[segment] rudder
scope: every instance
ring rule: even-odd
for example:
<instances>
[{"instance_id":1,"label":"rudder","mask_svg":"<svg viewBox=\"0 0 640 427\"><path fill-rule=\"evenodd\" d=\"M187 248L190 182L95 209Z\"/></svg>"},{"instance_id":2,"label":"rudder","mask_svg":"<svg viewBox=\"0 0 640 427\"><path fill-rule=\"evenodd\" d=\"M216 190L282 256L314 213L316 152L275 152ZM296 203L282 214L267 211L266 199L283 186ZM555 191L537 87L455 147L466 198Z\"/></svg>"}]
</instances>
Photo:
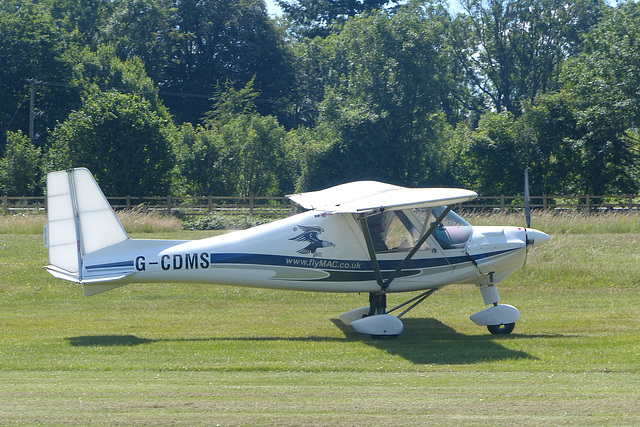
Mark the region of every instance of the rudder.
<instances>
[{"instance_id":1,"label":"rudder","mask_svg":"<svg viewBox=\"0 0 640 427\"><path fill-rule=\"evenodd\" d=\"M83 260L85 255L130 239L90 171L84 167L62 171L52 172L47 175L47 209L48 223L45 229L45 244L49 249L49 261L51 265L47 267L55 276L83 284Z\"/></svg>"}]
</instances>

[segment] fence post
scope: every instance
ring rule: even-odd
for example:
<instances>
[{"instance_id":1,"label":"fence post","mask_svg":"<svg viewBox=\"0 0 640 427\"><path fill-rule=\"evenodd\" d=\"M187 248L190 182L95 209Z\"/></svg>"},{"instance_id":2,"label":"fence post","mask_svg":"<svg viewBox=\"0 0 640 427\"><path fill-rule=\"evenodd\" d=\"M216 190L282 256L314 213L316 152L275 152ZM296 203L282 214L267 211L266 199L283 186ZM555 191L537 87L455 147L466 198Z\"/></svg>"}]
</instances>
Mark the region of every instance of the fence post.
<instances>
[{"instance_id":1,"label":"fence post","mask_svg":"<svg viewBox=\"0 0 640 427\"><path fill-rule=\"evenodd\" d=\"M547 195L543 195L543 209L546 210L548 209L548 197Z\"/></svg>"},{"instance_id":2,"label":"fence post","mask_svg":"<svg viewBox=\"0 0 640 427\"><path fill-rule=\"evenodd\" d=\"M629 194L631 195L628 195L629 205L629 209L632 210L634 206L633 201L633 195Z\"/></svg>"},{"instance_id":3,"label":"fence post","mask_svg":"<svg viewBox=\"0 0 640 427\"><path fill-rule=\"evenodd\" d=\"M169 196L167 196L167 200L166 204L167 206L167 212L170 216L172 209L172 198L169 194Z\"/></svg>"},{"instance_id":4,"label":"fence post","mask_svg":"<svg viewBox=\"0 0 640 427\"><path fill-rule=\"evenodd\" d=\"M501 212L505 212L505 197L504 195L500 195L500 208Z\"/></svg>"},{"instance_id":5,"label":"fence post","mask_svg":"<svg viewBox=\"0 0 640 427\"><path fill-rule=\"evenodd\" d=\"M254 196L249 196L249 206L250 214L253 215L254 211Z\"/></svg>"},{"instance_id":6,"label":"fence post","mask_svg":"<svg viewBox=\"0 0 640 427\"><path fill-rule=\"evenodd\" d=\"M126 205L127 209L130 209L131 205L131 197L132 196L128 195L126 197Z\"/></svg>"},{"instance_id":7,"label":"fence post","mask_svg":"<svg viewBox=\"0 0 640 427\"><path fill-rule=\"evenodd\" d=\"M589 213L591 211L590 196L588 193L585 197L586 199L586 209Z\"/></svg>"},{"instance_id":8,"label":"fence post","mask_svg":"<svg viewBox=\"0 0 640 427\"><path fill-rule=\"evenodd\" d=\"M8 211L8 195L3 195L2 198L2 211L3 213L7 213Z\"/></svg>"},{"instance_id":9,"label":"fence post","mask_svg":"<svg viewBox=\"0 0 640 427\"><path fill-rule=\"evenodd\" d=\"M211 214L213 208L212 205L212 197L213 196L209 195L207 197L207 204L208 214Z\"/></svg>"}]
</instances>

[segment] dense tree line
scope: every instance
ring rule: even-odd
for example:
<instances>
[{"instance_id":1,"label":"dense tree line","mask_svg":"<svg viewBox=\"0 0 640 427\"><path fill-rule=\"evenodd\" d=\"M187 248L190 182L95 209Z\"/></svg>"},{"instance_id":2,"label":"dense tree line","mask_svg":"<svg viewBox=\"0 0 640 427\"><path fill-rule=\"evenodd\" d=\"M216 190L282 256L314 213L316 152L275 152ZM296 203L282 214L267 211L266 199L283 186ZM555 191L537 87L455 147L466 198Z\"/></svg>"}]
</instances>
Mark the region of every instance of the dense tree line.
<instances>
[{"instance_id":1,"label":"dense tree line","mask_svg":"<svg viewBox=\"0 0 640 427\"><path fill-rule=\"evenodd\" d=\"M522 170L529 167L533 194L636 193L640 185L640 94L640 5L630 0L613 7L601 0L461 0L459 8L451 9L441 0L388 1L384 0L277 0L285 14L280 18L269 17L263 0L6 0L0 3L0 150L0 195L37 195L43 192L43 176L50 170L75 166L89 166L106 192L112 195L218 194L223 195L272 195L316 189L357 179L374 179L407 186L464 186L486 195L522 193Z\"/></svg>"}]
</instances>

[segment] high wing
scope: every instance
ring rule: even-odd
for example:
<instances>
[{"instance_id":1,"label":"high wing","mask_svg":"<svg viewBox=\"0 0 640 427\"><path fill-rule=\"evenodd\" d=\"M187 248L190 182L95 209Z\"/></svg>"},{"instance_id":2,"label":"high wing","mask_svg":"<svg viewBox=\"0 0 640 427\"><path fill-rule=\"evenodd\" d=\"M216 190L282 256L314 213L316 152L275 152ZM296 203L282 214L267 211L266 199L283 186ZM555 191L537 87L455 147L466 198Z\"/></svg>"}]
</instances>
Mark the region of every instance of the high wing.
<instances>
[{"instance_id":1,"label":"high wing","mask_svg":"<svg viewBox=\"0 0 640 427\"><path fill-rule=\"evenodd\" d=\"M390 210L396 210L425 207L431 207L461 203L476 199L477 193L468 190L452 188L409 188L373 181L358 181L332 187L324 190L288 195L287 197L307 209L322 209L335 212L354 213L362 213L381 209Z\"/></svg>"}]
</instances>

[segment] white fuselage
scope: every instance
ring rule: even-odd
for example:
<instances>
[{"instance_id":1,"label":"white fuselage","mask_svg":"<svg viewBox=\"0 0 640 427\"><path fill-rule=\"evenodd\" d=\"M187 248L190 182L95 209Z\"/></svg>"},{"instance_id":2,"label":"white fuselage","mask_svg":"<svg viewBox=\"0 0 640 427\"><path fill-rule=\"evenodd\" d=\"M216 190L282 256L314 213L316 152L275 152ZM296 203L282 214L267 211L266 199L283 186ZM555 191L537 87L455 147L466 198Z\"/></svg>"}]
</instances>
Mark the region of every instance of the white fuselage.
<instances>
[{"instance_id":1,"label":"white fuselage","mask_svg":"<svg viewBox=\"0 0 640 427\"><path fill-rule=\"evenodd\" d=\"M124 274L123 283L159 283L173 282L202 283L325 292L376 292L381 289L376 281L370 255L359 223L352 214L337 214L314 210L251 229L195 241L130 240L84 255L83 276L87 281ZM526 256L526 229L517 227L472 227L465 242L455 248L445 249L432 234L388 289L388 293L429 289L455 283L473 283L478 284L497 283L523 264ZM408 254L408 250L397 249L375 253L383 276L389 275Z\"/></svg>"}]
</instances>

